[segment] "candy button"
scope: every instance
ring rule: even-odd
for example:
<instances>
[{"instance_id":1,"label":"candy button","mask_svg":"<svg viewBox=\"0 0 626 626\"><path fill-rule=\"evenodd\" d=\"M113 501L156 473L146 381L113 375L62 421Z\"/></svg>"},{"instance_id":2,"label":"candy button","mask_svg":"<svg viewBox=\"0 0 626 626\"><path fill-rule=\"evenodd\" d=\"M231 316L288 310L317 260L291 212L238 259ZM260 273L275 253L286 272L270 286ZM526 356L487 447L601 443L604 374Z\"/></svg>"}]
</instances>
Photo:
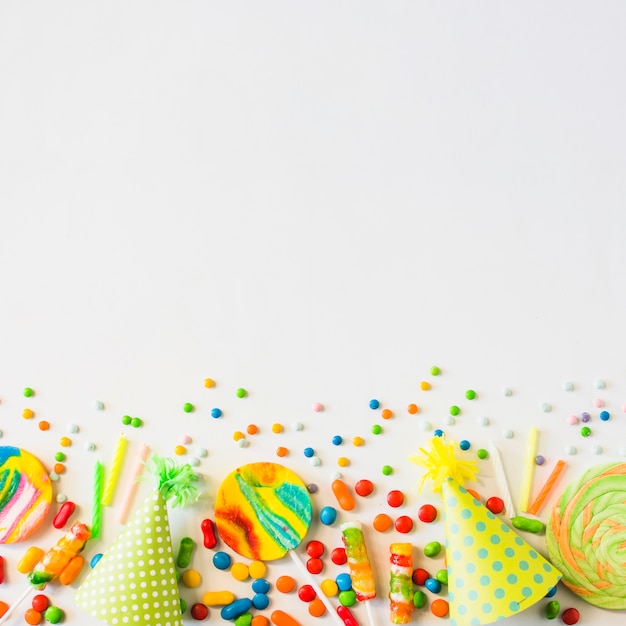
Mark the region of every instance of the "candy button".
<instances>
[{"instance_id":1,"label":"candy button","mask_svg":"<svg viewBox=\"0 0 626 626\"><path fill-rule=\"evenodd\" d=\"M231 568L231 574L236 580L241 581L245 581L249 576L249 568L245 563L241 562L234 562Z\"/></svg>"},{"instance_id":2,"label":"candy button","mask_svg":"<svg viewBox=\"0 0 626 626\"><path fill-rule=\"evenodd\" d=\"M352 580L349 574L345 573L339 573L336 578L335 581L340 591L346 591L352 588Z\"/></svg>"},{"instance_id":3,"label":"candy button","mask_svg":"<svg viewBox=\"0 0 626 626\"><path fill-rule=\"evenodd\" d=\"M200 572L194 569L188 569L182 573L181 578L181 582L188 588L195 588L200 585L202 580Z\"/></svg>"},{"instance_id":4,"label":"candy button","mask_svg":"<svg viewBox=\"0 0 626 626\"><path fill-rule=\"evenodd\" d=\"M432 541L427 543L424 548L424 552L425 556L433 558L439 555L441 551L442 547L439 541Z\"/></svg>"},{"instance_id":5,"label":"candy button","mask_svg":"<svg viewBox=\"0 0 626 626\"><path fill-rule=\"evenodd\" d=\"M496 496L494 496L487 499L485 503L486 508L494 514L501 514L504 510L504 503L502 499Z\"/></svg>"},{"instance_id":6,"label":"candy button","mask_svg":"<svg viewBox=\"0 0 626 626\"><path fill-rule=\"evenodd\" d=\"M326 597L333 597L337 595L339 591L337 583L331 579L324 579L320 584L320 588Z\"/></svg>"},{"instance_id":7,"label":"candy button","mask_svg":"<svg viewBox=\"0 0 626 626\"><path fill-rule=\"evenodd\" d=\"M339 547L334 549L331 553L331 560L334 564L339 565L344 565L347 561L347 556L346 551L344 547Z\"/></svg>"},{"instance_id":8,"label":"candy button","mask_svg":"<svg viewBox=\"0 0 626 626\"><path fill-rule=\"evenodd\" d=\"M258 610L262 610L266 609L269 605L270 601L268 595L264 593L256 593L252 599L253 606Z\"/></svg>"},{"instance_id":9,"label":"candy button","mask_svg":"<svg viewBox=\"0 0 626 626\"><path fill-rule=\"evenodd\" d=\"M321 573L324 567L323 561L320 558L314 557L307 559L306 565L307 571L312 574L317 574Z\"/></svg>"},{"instance_id":10,"label":"candy button","mask_svg":"<svg viewBox=\"0 0 626 626\"><path fill-rule=\"evenodd\" d=\"M229 554L221 551L216 553L213 557L213 563L216 568L222 570L226 570L230 567L231 563L231 558Z\"/></svg>"},{"instance_id":11,"label":"candy button","mask_svg":"<svg viewBox=\"0 0 626 626\"><path fill-rule=\"evenodd\" d=\"M279 577L276 581L276 587L279 592L284 593L288 593L292 592L295 587L295 580L290 576L284 575Z\"/></svg>"},{"instance_id":12,"label":"candy button","mask_svg":"<svg viewBox=\"0 0 626 626\"><path fill-rule=\"evenodd\" d=\"M437 594L441 592L442 586L442 585L437 579L433 578L429 578L425 581L425 585L427 589L433 593Z\"/></svg>"},{"instance_id":13,"label":"candy button","mask_svg":"<svg viewBox=\"0 0 626 626\"><path fill-rule=\"evenodd\" d=\"M263 561L255 560L250 563L248 567L250 577L257 579L262 579L266 575L267 571L267 566Z\"/></svg>"},{"instance_id":14,"label":"candy button","mask_svg":"<svg viewBox=\"0 0 626 626\"><path fill-rule=\"evenodd\" d=\"M436 520L437 516L437 510L434 506L429 504L424 504L418 511L418 517L422 522L426 523L430 523Z\"/></svg>"},{"instance_id":15,"label":"candy button","mask_svg":"<svg viewBox=\"0 0 626 626\"><path fill-rule=\"evenodd\" d=\"M344 590L339 592L338 599L341 605L349 607L355 605L357 601L356 596L356 592L352 589Z\"/></svg>"},{"instance_id":16,"label":"candy button","mask_svg":"<svg viewBox=\"0 0 626 626\"><path fill-rule=\"evenodd\" d=\"M420 590L416 590L413 596L413 603L415 607L419 609L424 607L427 601L427 597L425 593Z\"/></svg>"},{"instance_id":17,"label":"candy button","mask_svg":"<svg viewBox=\"0 0 626 626\"><path fill-rule=\"evenodd\" d=\"M396 508L401 506L404 502L404 495L402 491L396 490L391 490L387 495L387 501L390 506Z\"/></svg>"},{"instance_id":18,"label":"candy button","mask_svg":"<svg viewBox=\"0 0 626 626\"><path fill-rule=\"evenodd\" d=\"M190 609L190 613L192 618L198 621L202 621L208 618L209 612L207 606L201 603L194 603Z\"/></svg>"},{"instance_id":19,"label":"candy button","mask_svg":"<svg viewBox=\"0 0 626 626\"><path fill-rule=\"evenodd\" d=\"M324 506L320 512L320 521L325 525L332 525L336 521L337 515L337 511L334 507L328 506Z\"/></svg>"},{"instance_id":20,"label":"candy button","mask_svg":"<svg viewBox=\"0 0 626 626\"><path fill-rule=\"evenodd\" d=\"M556 618L560 611L560 605L558 601L550 601L546 606L545 612L546 618L551 620Z\"/></svg>"},{"instance_id":21,"label":"candy button","mask_svg":"<svg viewBox=\"0 0 626 626\"><path fill-rule=\"evenodd\" d=\"M426 569L420 568L416 568L412 574L412 579L414 583L419 586L423 586L427 579L431 578L430 573L425 570Z\"/></svg>"},{"instance_id":22,"label":"candy button","mask_svg":"<svg viewBox=\"0 0 626 626\"><path fill-rule=\"evenodd\" d=\"M570 626L575 624L579 622L580 616L579 611L575 608L569 608L562 612L561 618L562 622L567 625Z\"/></svg>"},{"instance_id":23,"label":"candy button","mask_svg":"<svg viewBox=\"0 0 626 626\"><path fill-rule=\"evenodd\" d=\"M325 548L324 544L320 541L316 540L312 540L307 543L306 549L306 553L311 557L320 557L324 554Z\"/></svg>"},{"instance_id":24,"label":"candy button","mask_svg":"<svg viewBox=\"0 0 626 626\"><path fill-rule=\"evenodd\" d=\"M366 497L370 495L374 490L374 486L371 480L363 479L358 481L355 485L355 491L358 495L362 497Z\"/></svg>"},{"instance_id":25,"label":"candy button","mask_svg":"<svg viewBox=\"0 0 626 626\"><path fill-rule=\"evenodd\" d=\"M393 522L390 516L384 513L380 513L374 517L373 525L374 529L380 532L385 532L389 530L392 526Z\"/></svg>"},{"instance_id":26,"label":"candy button","mask_svg":"<svg viewBox=\"0 0 626 626\"><path fill-rule=\"evenodd\" d=\"M396 519L395 523L395 527L398 532L405 534L410 533L413 529L413 520L408 516L401 516Z\"/></svg>"},{"instance_id":27,"label":"candy button","mask_svg":"<svg viewBox=\"0 0 626 626\"><path fill-rule=\"evenodd\" d=\"M306 584L301 586L298 590L298 598L304 602L309 602L313 600L317 595L315 591L311 585Z\"/></svg>"},{"instance_id":28,"label":"candy button","mask_svg":"<svg viewBox=\"0 0 626 626\"><path fill-rule=\"evenodd\" d=\"M448 614L449 610L449 606L447 601L443 599L439 598L432 602L431 607L431 611L435 616L440 617L444 617Z\"/></svg>"},{"instance_id":29,"label":"candy button","mask_svg":"<svg viewBox=\"0 0 626 626\"><path fill-rule=\"evenodd\" d=\"M323 601L319 598L315 598L314 600L309 603L308 610L309 614L314 617L320 617L325 614L326 608Z\"/></svg>"},{"instance_id":30,"label":"candy button","mask_svg":"<svg viewBox=\"0 0 626 626\"><path fill-rule=\"evenodd\" d=\"M235 596L232 592L224 590L225 591L210 591L205 593L202 597L202 601L205 605L210 606L223 606L231 604L235 600Z\"/></svg>"}]
</instances>

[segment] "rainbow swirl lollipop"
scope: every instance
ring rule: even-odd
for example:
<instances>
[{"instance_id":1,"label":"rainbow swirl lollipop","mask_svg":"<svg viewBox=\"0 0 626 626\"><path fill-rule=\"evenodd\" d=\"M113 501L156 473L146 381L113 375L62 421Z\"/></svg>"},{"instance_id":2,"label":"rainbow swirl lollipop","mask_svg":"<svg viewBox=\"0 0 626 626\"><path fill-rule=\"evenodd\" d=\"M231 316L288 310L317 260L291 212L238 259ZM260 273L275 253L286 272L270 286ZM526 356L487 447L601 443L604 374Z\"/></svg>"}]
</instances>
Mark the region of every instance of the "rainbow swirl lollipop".
<instances>
[{"instance_id":1,"label":"rainbow swirl lollipop","mask_svg":"<svg viewBox=\"0 0 626 626\"><path fill-rule=\"evenodd\" d=\"M548 554L552 562L563 574L562 582L570 589L590 604L607 609L626 609L626 463L599 465L585 472L579 480L569 485L553 510L546 532Z\"/></svg>"},{"instance_id":2,"label":"rainbow swirl lollipop","mask_svg":"<svg viewBox=\"0 0 626 626\"><path fill-rule=\"evenodd\" d=\"M306 486L295 473L281 465L269 462L257 462L239 467L225 478L218 491L215 506L215 522L221 538L237 553L248 558L260 560L273 560L281 558L298 546L308 531L312 517L312 504Z\"/></svg>"},{"instance_id":3,"label":"rainbow swirl lollipop","mask_svg":"<svg viewBox=\"0 0 626 626\"><path fill-rule=\"evenodd\" d=\"M52 499L52 486L47 472L39 460L32 454L22 449L8 446L0 446L0 543L15 543L26 539L39 528L48 513Z\"/></svg>"}]
</instances>

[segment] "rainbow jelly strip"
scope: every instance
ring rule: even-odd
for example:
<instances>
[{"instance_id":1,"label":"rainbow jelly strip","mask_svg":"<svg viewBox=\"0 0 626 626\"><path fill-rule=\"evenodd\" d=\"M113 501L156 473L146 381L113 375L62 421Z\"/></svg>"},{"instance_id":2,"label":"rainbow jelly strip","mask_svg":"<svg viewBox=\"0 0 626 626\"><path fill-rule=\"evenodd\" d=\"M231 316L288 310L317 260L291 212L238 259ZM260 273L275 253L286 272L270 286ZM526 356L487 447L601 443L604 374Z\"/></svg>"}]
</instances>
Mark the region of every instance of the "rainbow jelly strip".
<instances>
[{"instance_id":1,"label":"rainbow jelly strip","mask_svg":"<svg viewBox=\"0 0 626 626\"><path fill-rule=\"evenodd\" d=\"M376 596L374 576L369 558L367 552L366 546L360 522L348 522L341 525L342 536L346 551L352 584L357 600L364 601L372 599Z\"/></svg>"},{"instance_id":2,"label":"rainbow jelly strip","mask_svg":"<svg viewBox=\"0 0 626 626\"><path fill-rule=\"evenodd\" d=\"M389 594L390 604L390 624L406 624L410 622L414 606L413 602L412 561L412 549L413 547L411 543L392 543L390 546L390 590Z\"/></svg>"}]
</instances>

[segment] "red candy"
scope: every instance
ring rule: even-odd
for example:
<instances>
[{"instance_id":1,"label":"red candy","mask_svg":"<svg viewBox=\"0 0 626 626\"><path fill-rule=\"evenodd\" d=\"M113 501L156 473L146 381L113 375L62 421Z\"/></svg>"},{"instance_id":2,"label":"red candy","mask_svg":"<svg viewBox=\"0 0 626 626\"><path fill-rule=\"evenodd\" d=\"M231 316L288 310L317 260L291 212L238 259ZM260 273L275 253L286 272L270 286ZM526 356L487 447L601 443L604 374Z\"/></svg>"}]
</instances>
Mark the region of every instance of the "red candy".
<instances>
[{"instance_id":1,"label":"red candy","mask_svg":"<svg viewBox=\"0 0 626 626\"><path fill-rule=\"evenodd\" d=\"M323 543L317 540L309 541L306 547L306 553L311 557L321 557L325 551L325 547Z\"/></svg>"},{"instance_id":2,"label":"red candy","mask_svg":"<svg viewBox=\"0 0 626 626\"><path fill-rule=\"evenodd\" d=\"M569 626L577 624L580 618L580 615L578 610L574 608L569 608L564 610L561 616L561 619L563 623Z\"/></svg>"},{"instance_id":3,"label":"red candy","mask_svg":"<svg viewBox=\"0 0 626 626\"><path fill-rule=\"evenodd\" d=\"M33 597L32 602L32 608L38 612L42 613L48 608L49 604L49 600L47 596L43 594L38 594Z\"/></svg>"},{"instance_id":4,"label":"red candy","mask_svg":"<svg viewBox=\"0 0 626 626\"><path fill-rule=\"evenodd\" d=\"M421 568L418 568L413 571L412 576L413 583L419 586L423 586L425 583L425 581L431 577L430 573L425 570Z\"/></svg>"},{"instance_id":5,"label":"red candy","mask_svg":"<svg viewBox=\"0 0 626 626\"><path fill-rule=\"evenodd\" d=\"M426 523L430 523L436 520L437 516L437 509L433 505L429 504L424 504L418 511L418 517L422 522Z\"/></svg>"},{"instance_id":6,"label":"red candy","mask_svg":"<svg viewBox=\"0 0 626 626\"><path fill-rule=\"evenodd\" d=\"M315 557L312 557L307 560L306 565L307 571L312 574L317 574L321 573L324 567L323 561L319 558Z\"/></svg>"},{"instance_id":7,"label":"red candy","mask_svg":"<svg viewBox=\"0 0 626 626\"><path fill-rule=\"evenodd\" d=\"M345 626L359 626L358 621L354 617L348 608L348 607L341 605L337 607L337 613L344 623Z\"/></svg>"},{"instance_id":8,"label":"red candy","mask_svg":"<svg viewBox=\"0 0 626 626\"><path fill-rule=\"evenodd\" d=\"M75 504L70 501L65 501L62 505L53 520L53 525L56 529L60 529L64 527L67 522L69 518L73 513L75 509Z\"/></svg>"},{"instance_id":9,"label":"red candy","mask_svg":"<svg viewBox=\"0 0 626 626\"><path fill-rule=\"evenodd\" d=\"M366 497L370 495L374 491L374 486L371 481L366 479L362 479L357 482L355 486L355 491L359 496Z\"/></svg>"},{"instance_id":10,"label":"red candy","mask_svg":"<svg viewBox=\"0 0 626 626\"><path fill-rule=\"evenodd\" d=\"M411 532L413 529L413 520L408 516L401 516L396 519L395 524L395 529L399 532L405 534Z\"/></svg>"},{"instance_id":11,"label":"red candy","mask_svg":"<svg viewBox=\"0 0 626 626\"><path fill-rule=\"evenodd\" d=\"M486 500L485 505L490 512L494 514L501 514L504 510L504 503L502 499L496 496L492 496Z\"/></svg>"},{"instance_id":12,"label":"red candy","mask_svg":"<svg viewBox=\"0 0 626 626\"><path fill-rule=\"evenodd\" d=\"M396 508L401 506L404 502L404 495L402 491L398 490L391 490L387 495L387 501L390 506Z\"/></svg>"},{"instance_id":13,"label":"red candy","mask_svg":"<svg viewBox=\"0 0 626 626\"><path fill-rule=\"evenodd\" d=\"M334 564L339 565L344 565L347 561L347 556L346 551L344 547L339 547L334 549L331 553L331 559Z\"/></svg>"},{"instance_id":14,"label":"red candy","mask_svg":"<svg viewBox=\"0 0 626 626\"><path fill-rule=\"evenodd\" d=\"M198 621L202 621L207 619L209 612L208 607L202 603L194 603L191 608L190 611L192 618Z\"/></svg>"},{"instance_id":15,"label":"red candy","mask_svg":"<svg viewBox=\"0 0 626 626\"><path fill-rule=\"evenodd\" d=\"M315 599L317 594L311 585L306 584L301 586L298 590L298 598L304 602L310 602Z\"/></svg>"},{"instance_id":16,"label":"red candy","mask_svg":"<svg viewBox=\"0 0 626 626\"><path fill-rule=\"evenodd\" d=\"M203 534L203 540L204 546L208 549L214 548L217 544L217 537L215 531L215 527L213 521L209 519L204 519L201 523L201 530Z\"/></svg>"}]
</instances>

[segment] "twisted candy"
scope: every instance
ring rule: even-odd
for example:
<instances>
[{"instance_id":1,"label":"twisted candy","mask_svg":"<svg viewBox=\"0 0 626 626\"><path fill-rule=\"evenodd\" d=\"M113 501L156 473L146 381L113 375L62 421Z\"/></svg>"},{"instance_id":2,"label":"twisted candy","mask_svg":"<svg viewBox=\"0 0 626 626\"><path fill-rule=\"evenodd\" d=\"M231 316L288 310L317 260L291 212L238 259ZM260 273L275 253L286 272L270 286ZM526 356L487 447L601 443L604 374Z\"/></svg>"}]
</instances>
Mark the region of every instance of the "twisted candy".
<instances>
[{"instance_id":1,"label":"twisted candy","mask_svg":"<svg viewBox=\"0 0 626 626\"><path fill-rule=\"evenodd\" d=\"M580 479L567 487L552 512L546 532L548 555L555 567L563 573L562 581L570 589L590 604L607 609L626 609L626 463L599 465L584 473Z\"/></svg>"}]
</instances>

